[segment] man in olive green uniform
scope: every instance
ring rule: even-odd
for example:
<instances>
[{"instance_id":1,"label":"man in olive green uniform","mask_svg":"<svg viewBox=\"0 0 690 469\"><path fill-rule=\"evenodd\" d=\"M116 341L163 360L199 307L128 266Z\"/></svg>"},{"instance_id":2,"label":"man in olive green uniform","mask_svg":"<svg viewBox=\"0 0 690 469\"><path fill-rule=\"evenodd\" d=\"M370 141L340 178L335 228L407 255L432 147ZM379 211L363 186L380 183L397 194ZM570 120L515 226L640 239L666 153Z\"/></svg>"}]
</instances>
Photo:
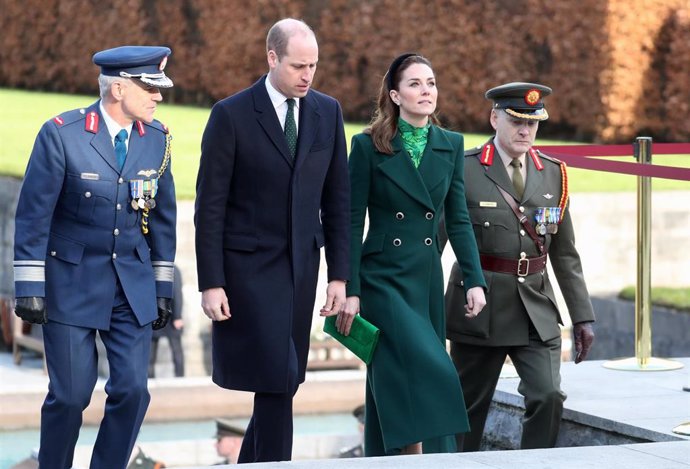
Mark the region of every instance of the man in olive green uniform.
<instances>
[{"instance_id":1,"label":"man in olive green uniform","mask_svg":"<svg viewBox=\"0 0 690 469\"><path fill-rule=\"evenodd\" d=\"M465 297L461 271L455 262L446 293L447 335L451 342L451 355L462 382L471 428L470 433L458 435L458 449L464 451L479 451L486 418L505 357L510 357L521 379L518 390L526 398L521 448L553 447L557 439L565 396L560 387L561 319L546 269L547 256L551 263L574 325L575 364L585 359L594 337L591 325L594 315L583 276L580 258L575 248L573 227L568 208L567 178L564 164L531 148L540 122L548 117L542 98L552 93L549 87L530 83L510 83L488 90L485 97L494 102L489 121L497 133L485 145L465 152L465 178L467 202L480 253L483 271L488 286L487 305L476 318L468 319L464 314Z\"/></svg>"}]
</instances>

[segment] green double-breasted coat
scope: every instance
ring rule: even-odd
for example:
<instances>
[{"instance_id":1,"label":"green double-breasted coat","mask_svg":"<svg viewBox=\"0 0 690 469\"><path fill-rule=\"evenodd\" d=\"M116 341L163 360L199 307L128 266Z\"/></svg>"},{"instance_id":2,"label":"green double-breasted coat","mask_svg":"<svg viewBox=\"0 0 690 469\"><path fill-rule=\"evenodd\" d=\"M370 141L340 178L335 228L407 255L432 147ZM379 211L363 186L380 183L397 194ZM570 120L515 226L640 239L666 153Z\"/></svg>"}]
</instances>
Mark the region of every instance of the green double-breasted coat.
<instances>
[{"instance_id":1,"label":"green double-breasted coat","mask_svg":"<svg viewBox=\"0 0 690 469\"><path fill-rule=\"evenodd\" d=\"M377 152L369 135L359 134L353 138L349 163L351 186L351 279L348 285L348 296L360 296L361 315L381 329L380 340L367 374L367 393L365 435L365 454L369 456L390 454L408 444L424 441L424 452L452 450L444 445L444 437L469 430L459 378L446 352L443 294L443 276L440 259L441 249L437 239L439 218L444 208L447 214L446 225L450 241L464 274L466 288L485 285L465 200L463 174L463 137L432 125L420 166L415 169L398 133L392 143L395 154L389 155ZM366 238L362 244L367 210L369 224Z\"/></svg>"}]
</instances>

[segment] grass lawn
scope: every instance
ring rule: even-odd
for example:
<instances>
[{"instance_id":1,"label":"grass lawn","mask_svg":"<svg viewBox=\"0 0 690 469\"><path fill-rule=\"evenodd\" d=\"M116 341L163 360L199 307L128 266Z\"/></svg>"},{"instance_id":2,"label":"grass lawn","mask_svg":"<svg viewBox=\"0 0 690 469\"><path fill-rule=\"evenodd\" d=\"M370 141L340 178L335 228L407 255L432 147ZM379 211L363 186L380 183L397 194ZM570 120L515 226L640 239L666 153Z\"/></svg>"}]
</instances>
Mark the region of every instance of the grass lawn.
<instances>
[{"instance_id":1,"label":"grass lawn","mask_svg":"<svg viewBox=\"0 0 690 469\"><path fill-rule=\"evenodd\" d=\"M45 121L67 110L88 106L97 100L97 96L84 96L5 89L0 89L0 104L3 110L0 119L0 173L18 176L23 174L36 134ZM168 125L174 138L172 144L173 159L172 168L175 177L178 198L193 199L200 148L201 137L211 109L169 104L162 103L156 113L156 118ZM636 177L576 169L570 168L569 173L570 192L636 191ZM658 179L653 181L653 190L690 190L690 182ZM654 156L654 162L662 165L690 167L690 155L676 156ZM466 147L476 146L487 140L488 135L476 134L465 134ZM347 123L346 128L347 138L362 130L364 123ZM565 142L538 140L542 144L561 144ZM633 161L632 155L628 160Z\"/></svg>"}]
</instances>

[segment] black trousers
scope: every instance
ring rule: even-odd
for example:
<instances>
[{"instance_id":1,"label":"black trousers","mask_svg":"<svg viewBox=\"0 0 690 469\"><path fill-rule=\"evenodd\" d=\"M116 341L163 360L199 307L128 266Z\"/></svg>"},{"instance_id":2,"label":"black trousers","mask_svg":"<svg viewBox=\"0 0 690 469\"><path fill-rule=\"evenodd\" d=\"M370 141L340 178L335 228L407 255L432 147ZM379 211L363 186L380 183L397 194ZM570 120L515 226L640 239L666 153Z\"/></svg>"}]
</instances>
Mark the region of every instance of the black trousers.
<instances>
[{"instance_id":1,"label":"black trousers","mask_svg":"<svg viewBox=\"0 0 690 469\"><path fill-rule=\"evenodd\" d=\"M269 462L274 461L291 461L293 438L293 398L298 388L297 377L298 373L297 360L294 344L291 339L290 348L288 383L287 393L255 393L253 413L245 434L237 463Z\"/></svg>"}]
</instances>

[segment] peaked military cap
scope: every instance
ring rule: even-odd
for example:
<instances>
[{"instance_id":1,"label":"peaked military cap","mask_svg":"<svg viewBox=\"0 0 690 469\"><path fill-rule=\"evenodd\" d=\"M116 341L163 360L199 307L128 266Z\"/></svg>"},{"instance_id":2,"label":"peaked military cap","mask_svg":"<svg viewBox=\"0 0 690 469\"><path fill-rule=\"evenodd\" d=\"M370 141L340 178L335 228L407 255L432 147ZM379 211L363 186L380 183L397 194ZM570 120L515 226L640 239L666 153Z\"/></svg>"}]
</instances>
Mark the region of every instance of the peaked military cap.
<instances>
[{"instance_id":1,"label":"peaked military cap","mask_svg":"<svg viewBox=\"0 0 690 469\"><path fill-rule=\"evenodd\" d=\"M216 438L220 438L226 436L237 436L242 437L245 433L244 429L239 427L228 420L218 418L220 419L216 419Z\"/></svg>"},{"instance_id":2,"label":"peaked military cap","mask_svg":"<svg viewBox=\"0 0 690 469\"><path fill-rule=\"evenodd\" d=\"M150 46L122 46L98 52L93 56L93 63L101 67L101 74L108 76L117 76L127 78L136 78L149 85L162 88L169 88L173 86L172 80L164 74L164 69L171 51L168 47Z\"/></svg>"},{"instance_id":3,"label":"peaked military cap","mask_svg":"<svg viewBox=\"0 0 690 469\"><path fill-rule=\"evenodd\" d=\"M550 95L553 92L551 88L540 84L521 82L512 82L489 89L485 94L486 98L494 101L493 109L503 109L510 115L518 118L532 120L540 121L548 119L548 114L544 106L543 97Z\"/></svg>"}]
</instances>

